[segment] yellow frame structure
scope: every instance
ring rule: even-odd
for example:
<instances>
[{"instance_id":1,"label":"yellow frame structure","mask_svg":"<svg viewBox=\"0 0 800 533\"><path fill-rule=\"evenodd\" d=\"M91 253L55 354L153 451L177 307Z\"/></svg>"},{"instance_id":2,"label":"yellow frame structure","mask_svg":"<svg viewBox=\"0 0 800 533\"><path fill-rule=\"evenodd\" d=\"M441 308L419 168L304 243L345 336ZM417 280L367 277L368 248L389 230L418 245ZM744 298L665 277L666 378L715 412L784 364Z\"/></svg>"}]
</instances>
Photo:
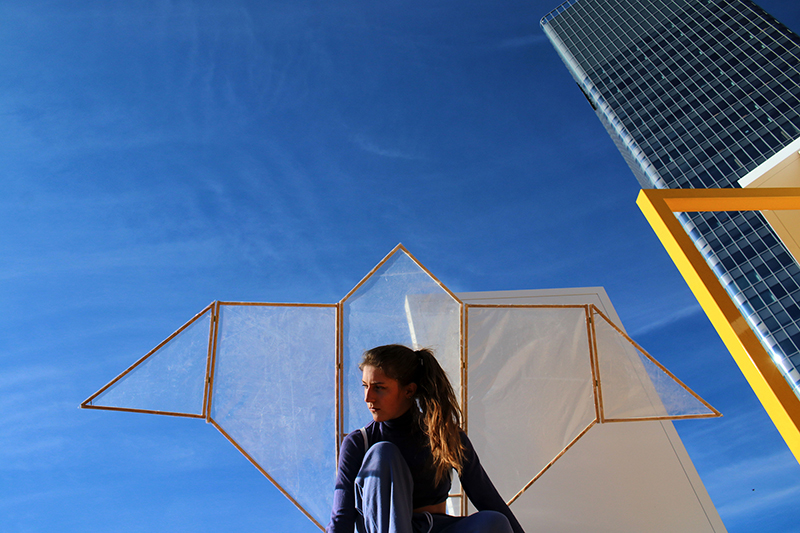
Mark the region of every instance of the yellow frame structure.
<instances>
[{"instance_id":1,"label":"yellow frame structure","mask_svg":"<svg viewBox=\"0 0 800 533\"><path fill-rule=\"evenodd\" d=\"M674 214L678 212L800 210L800 188L757 188L753 189L645 189L640 192L637 203L712 323L755 393L797 460L800 462L800 401L761 342L705 260Z\"/></svg>"}]
</instances>

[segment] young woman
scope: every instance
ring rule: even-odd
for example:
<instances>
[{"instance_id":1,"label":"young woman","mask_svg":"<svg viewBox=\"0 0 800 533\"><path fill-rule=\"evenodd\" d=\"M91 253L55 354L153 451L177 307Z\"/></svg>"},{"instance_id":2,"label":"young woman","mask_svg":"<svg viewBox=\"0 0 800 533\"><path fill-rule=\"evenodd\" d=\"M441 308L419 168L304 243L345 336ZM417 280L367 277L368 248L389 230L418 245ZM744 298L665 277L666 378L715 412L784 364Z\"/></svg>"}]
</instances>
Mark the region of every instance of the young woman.
<instances>
[{"instance_id":1,"label":"young woman","mask_svg":"<svg viewBox=\"0 0 800 533\"><path fill-rule=\"evenodd\" d=\"M332 513L326 533L353 533L355 526L359 533L524 533L520 525L487 476L467 436L460 428L461 414L451 385L444 371L429 350L414 351L402 345L387 345L367 350L359 367L362 371L365 400L374 420L364 428L349 433L341 445ZM453 468L458 472L462 485L472 503L479 511L467 517L453 517L445 514L445 504L451 485L450 473Z\"/></svg>"}]
</instances>

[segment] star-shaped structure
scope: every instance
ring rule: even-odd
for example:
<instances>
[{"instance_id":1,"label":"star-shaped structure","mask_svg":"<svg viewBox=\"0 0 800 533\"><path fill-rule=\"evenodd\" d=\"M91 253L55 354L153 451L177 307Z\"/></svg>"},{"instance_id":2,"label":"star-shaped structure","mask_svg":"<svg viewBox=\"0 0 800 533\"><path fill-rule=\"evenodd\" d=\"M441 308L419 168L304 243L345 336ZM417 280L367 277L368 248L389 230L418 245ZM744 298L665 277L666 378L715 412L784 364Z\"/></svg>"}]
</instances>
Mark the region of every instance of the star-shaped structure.
<instances>
[{"instance_id":1,"label":"star-shaped structure","mask_svg":"<svg viewBox=\"0 0 800 533\"><path fill-rule=\"evenodd\" d=\"M322 530L331 510L338 447L346 434L367 424L372 418L364 406L358 364L363 350L389 343L431 348L450 377L463 409L465 427L500 493L512 504L581 438L601 423L717 417L719 413L677 379L593 305L509 305L465 304L424 267L400 244L337 304L248 303L215 301L142 358L82 403L81 407L199 418L212 424ZM448 501L451 512L467 512L466 496L455 491Z\"/></svg>"}]
</instances>

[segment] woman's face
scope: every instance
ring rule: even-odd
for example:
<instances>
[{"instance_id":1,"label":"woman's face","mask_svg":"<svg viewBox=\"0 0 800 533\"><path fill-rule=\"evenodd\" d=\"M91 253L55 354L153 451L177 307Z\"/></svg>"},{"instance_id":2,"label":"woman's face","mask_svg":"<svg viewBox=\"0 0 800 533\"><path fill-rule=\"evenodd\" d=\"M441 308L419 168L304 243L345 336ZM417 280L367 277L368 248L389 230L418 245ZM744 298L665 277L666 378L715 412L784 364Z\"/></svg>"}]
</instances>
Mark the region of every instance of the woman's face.
<instances>
[{"instance_id":1,"label":"woman's face","mask_svg":"<svg viewBox=\"0 0 800 533\"><path fill-rule=\"evenodd\" d=\"M364 388L365 400L374 420L380 422L394 419L405 413L413 403L413 397L416 390L416 384L412 383L404 387L400 386L398 381L385 375L381 369L370 365L365 365L362 370L362 384Z\"/></svg>"}]
</instances>

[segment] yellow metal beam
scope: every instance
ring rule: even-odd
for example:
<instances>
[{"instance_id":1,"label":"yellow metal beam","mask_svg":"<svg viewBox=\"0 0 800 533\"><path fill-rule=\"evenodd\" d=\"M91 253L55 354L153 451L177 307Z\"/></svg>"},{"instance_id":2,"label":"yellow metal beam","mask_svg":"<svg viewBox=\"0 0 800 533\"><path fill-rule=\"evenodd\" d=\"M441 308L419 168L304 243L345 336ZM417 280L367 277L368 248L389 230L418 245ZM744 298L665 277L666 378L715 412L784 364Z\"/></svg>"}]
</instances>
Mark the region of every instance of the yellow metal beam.
<instances>
[{"instance_id":1,"label":"yellow metal beam","mask_svg":"<svg viewBox=\"0 0 800 533\"><path fill-rule=\"evenodd\" d=\"M662 199L673 212L737 211L786 210L800 209L800 188L756 188L752 189L654 189L641 190L649 195L654 195Z\"/></svg>"},{"instance_id":2,"label":"yellow metal beam","mask_svg":"<svg viewBox=\"0 0 800 533\"><path fill-rule=\"evenodd\" d=\"M797 460L800 462L800 401L731 298L681 225L674 213L680 212L769 210L800 210L800 188L773 189L761 188L757 189L646 189L641 191L637 199L637 204L654 230L712 323L755 393Z\"/></svg>"}]
</instances>

